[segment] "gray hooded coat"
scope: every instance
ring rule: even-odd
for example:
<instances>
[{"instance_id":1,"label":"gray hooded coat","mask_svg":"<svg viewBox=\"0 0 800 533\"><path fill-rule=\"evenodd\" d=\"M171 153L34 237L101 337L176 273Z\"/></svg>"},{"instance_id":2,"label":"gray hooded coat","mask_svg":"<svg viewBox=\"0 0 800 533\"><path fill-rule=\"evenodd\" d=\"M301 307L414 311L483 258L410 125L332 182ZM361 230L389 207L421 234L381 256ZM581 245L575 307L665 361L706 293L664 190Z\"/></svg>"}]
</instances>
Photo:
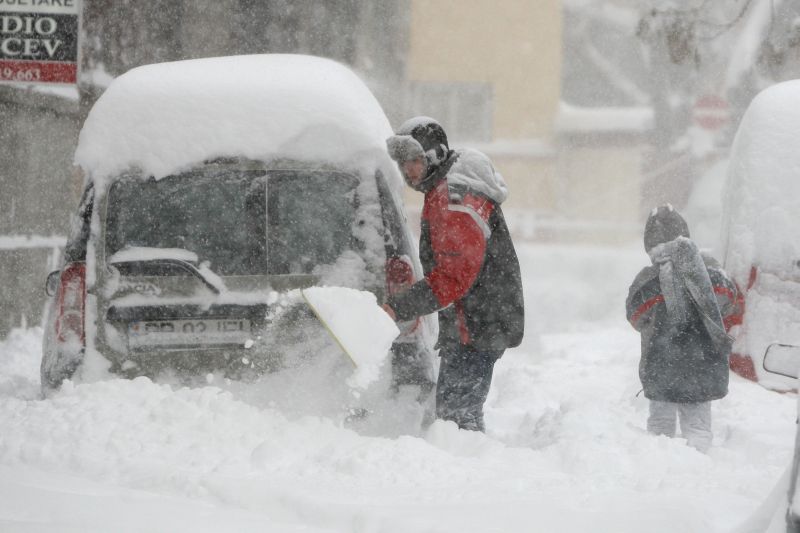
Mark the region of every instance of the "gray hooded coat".
<instances>
[{"instance_id":1,"label":"gray hooded coat","mask_svg":"<svg viewBox=\"0 0 800 533\"><path fill-rule=\"evenodd\" d=\"M639 372L645 395L648 399L683 403L708 401L721 398L727 395L731 341L724 328L725 318L736 312L736 288L715 259L700 253L689 235L687 224L671 206L663 206L652 212L645 228L645 247L653 263L642 270L631 285L626 304L628 321L641 333L641 356Z\"/></svg>"}]
</instances>

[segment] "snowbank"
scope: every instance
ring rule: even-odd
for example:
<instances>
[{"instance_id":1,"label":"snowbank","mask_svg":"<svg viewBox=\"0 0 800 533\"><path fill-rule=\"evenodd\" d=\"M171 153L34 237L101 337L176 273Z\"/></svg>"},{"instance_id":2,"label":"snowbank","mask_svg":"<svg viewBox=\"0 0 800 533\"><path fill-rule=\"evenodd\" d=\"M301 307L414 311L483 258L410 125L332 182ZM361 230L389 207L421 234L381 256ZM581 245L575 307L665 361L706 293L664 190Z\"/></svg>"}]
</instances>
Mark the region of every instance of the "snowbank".
<instances>
[{"instance_id":1,"label":"snowbank","mask_svg":"<svg viewBox=\"0 0 800 533\"><path fill-rule=\"evenodd\" d=\"M326 417L292 416L261 398L213 385L190 389L140 379L107 381L67 387L46 401L25 395L28 385L38 382L38 330L21 331L0 344L0 377L23 385L0 389L0 530L19 531L302 531L406 533L410 531L450 532L611 531L616 533L729 532L765 500L791 459L797 400L734 377L729 396L713 405L715 440L710 455L699 454L679 439L651 436L644 431L648 403L638 393L639 336L624 319L624 298L628 284L647 257L637 244L636 249L615 249L520 246L520 258L531 319L542 322L522 347L507 352L497 365L486 409L487 435L460 431L451 423L437 422L422 436L365 435ZM295 392L313 394L320 382L301 382Z\"/></svg>"},{"instance_id":2,"label":"snowbank","mask_svg":"<svg viewBox=\"0 0 800 533\"><path fill-rule=\"evenodd\" d=\"M96 180L134 168L159 178L206 160L224 156L241 156L252 159L290 158L352 164L354 156L363 152L385 155L385 140L392 132L388 121L378 103L363 82L347 68L333 61L311 56L275 54L201 59L149 65L136 68L115 79L91 110L80 135L74 161Z\"/></svg>"},{"instance_id":3,"label":"snowbank","mask_svg":"<svg viewBox=\"0 0 800 533\"><path fill-rule=\"evenodd\" d=\"M636 395L637 337L626 330L611 328L608 332L546 336L539 354L509 353L499 363L487 408L488 436L457 430L452 423L437 422L423 437L384 438L363 436L319 417L289 418L270 406L248 404L214 386L189 389L156 384L146 379L118 380L69 387L46 402L0 397L0 494L28 494L32 499L13 498L0 500L0 530L12 515L19 524L38 523L41 531L64 531L66 523L81 531L105 519L109 531L118 519L104 512L128 501L152 518L151 531L174 531L174 513L208 512L206 524L187 518L198 532L220 530L221 519L230 518L233 531L242 519L262 524L265 531L287 531L304 526L311 530L404 532L411 531L507 532L539 530L569 533L593 529L620 532L727 531L756 508L790 460L795 401L740 380L734 380L730 397L714 405L715 449L706 457L677 440L650 436L644 431L647 403Z\"/></svg>"},{"instance_id":4,"label":"snowbank","mask_svg":"<svg viewBox=\"0 0 800 533\"><path fill-rule=\"evenodd\" d=\"M41 358L41 346L42 328L36 327L27 330L23 329L13 329L5 340L0 343L0 399L6 396L30 399L38 397L40 389L39 382L39 366Z\"/></svg>"}]
</instances>

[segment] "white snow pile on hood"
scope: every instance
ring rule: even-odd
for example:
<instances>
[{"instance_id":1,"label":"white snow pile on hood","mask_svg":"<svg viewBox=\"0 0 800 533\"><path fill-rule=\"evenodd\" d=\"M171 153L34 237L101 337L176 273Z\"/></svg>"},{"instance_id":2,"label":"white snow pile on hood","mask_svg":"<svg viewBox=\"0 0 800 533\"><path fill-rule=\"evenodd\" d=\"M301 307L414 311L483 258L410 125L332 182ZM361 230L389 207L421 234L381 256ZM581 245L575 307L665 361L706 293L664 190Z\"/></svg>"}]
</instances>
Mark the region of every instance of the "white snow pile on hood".
<instances>
[{"instance_id":1,"label":"white snow pile on hood","mask_svg":"<svg viewBox=\"0 0 800 533\"><path fill-rule=\"evenodd\" d=\"M363 82L348 68L331 60L311 56L275 54L212 58L156 64L135 68L114 80L92 109L80 134L74 161L96 180L135 168L157 178L178 172L203 161L224 156L239 156L260 160L279 158L353 164L353 159L367 152L369 158L388 161L384 141L393 131L378 102Z\"/></svg>"},{"instance_id":2,"label":"white snow pile on hood","mask_svg":"<svg viewBox=\"0 0 800 533\"><path fill-rule=\"evenodd\" d=\"M499 204L506 200L508 193L508 189L501 174L495 170L489 158L477 150L467 148L457 150L458 157L447 175L448 185L460 185L471 191L483 194Z\"/></svg>"},{"instance_id":3,"label":"white snow pile on hood","mask_svg":"<svg viewBox=\"0 0 800 533\"><path fill-rule=\"evenodd\" d=\"M800 81L795 80L777 84L762 91L751 103L740 125L732 147L727 183L723 198L723 239L725 268L742 287L746 286L751 266L755 265L782 278L791 279L797 274L795 261L800 260L800 224L797 217L800 212L800 152L797 148L797 137L800 130Z\"/></svg>"}]
</instances>

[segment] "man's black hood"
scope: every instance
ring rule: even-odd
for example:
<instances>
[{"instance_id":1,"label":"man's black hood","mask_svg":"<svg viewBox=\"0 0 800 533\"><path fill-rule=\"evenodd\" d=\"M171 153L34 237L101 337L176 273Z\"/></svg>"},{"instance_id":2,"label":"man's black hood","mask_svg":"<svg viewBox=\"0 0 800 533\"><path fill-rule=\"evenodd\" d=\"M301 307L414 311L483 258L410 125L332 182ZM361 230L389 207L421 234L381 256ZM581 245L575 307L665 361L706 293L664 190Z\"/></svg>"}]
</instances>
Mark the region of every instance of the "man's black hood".
<instances>
[{"instance_id":1,"label":"man's black hood","mask_svg":"<svg viewBox=\"0 0 800 533\"><path fill-rule=\"evenodd\" d=\"M443 128L435 119L423 116L419 116L408 120L399 127L396 133L397 136L408 135L417 141L422 149L430 167L436 167L444 161L450 151L447 136Z\"/></svg>"},{"instance_id":2,"label":"man's black hood","mask_svg":"<svg viewBox=\"0 0 800 533\"><path fill-rule=\"evenodd\" d=\"M390 156L400 165L406 161L424 157L426 165L426 173L424 179L416 185L411 183L406 179L408 185L416 190L423 192L429 190L445 176L457 156L449 147L446 133L440 124L436 120L429 117L420 116L408 120L399 127L395 135L387 139L387 149Z\"/></svg>"},{"instance_id":3,"label":"man's black hood","mask_svg":"<svg viewBox=\"0 0 800 533\"><path fill-rule=\"evenodd\" d=\"M416 186L410 184L408 185L420 192L426 193L437 185L448 173L460 155L453 150L449 150L444 161L434 167L428 166L428 172L425 178Z\"/></svg>"},{"instance_id":4,"label":"man's black hood","mask_svg":"<svg viewBox=\"0 0 800 533\"><path fill-rule=\"evenodd\" d=\"M688 226L683 217L669 204L658 207L652 211L645 225L644 238L644 242L645 250L649 253L651 249L660 244L672 241L679 237L690 237Z\"/></svg>"}]
</instances>

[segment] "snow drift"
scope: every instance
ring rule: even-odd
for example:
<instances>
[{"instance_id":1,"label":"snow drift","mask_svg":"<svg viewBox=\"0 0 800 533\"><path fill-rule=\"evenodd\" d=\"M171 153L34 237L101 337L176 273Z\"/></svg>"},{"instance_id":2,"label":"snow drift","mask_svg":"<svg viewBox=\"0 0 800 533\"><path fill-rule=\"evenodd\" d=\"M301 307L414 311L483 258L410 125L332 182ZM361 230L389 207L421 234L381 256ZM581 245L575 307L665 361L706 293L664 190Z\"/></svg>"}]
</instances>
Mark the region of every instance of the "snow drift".
<instances>
[{"instance_id":1,"label":"snow drift","mask_svg":"<svg viewBox=\"0 0 800 533\"><path fill-rule=\"evenodd\" d=\"M588 530L621 532L729 532L760 505L791 460L797 401L734 377L729 396L714 404L715 445L706 456L675 440L646 433L647 403L638 392L639 335L625 322L623 306L627 284L647 257L638 244L630 250L575 249L557 246L519 247L527 301L536 302L538 344L531 334L520 348L511 350L499 361L486 409L487 435L460 431L451 423L437 422L426 434L415 436L379 431L377 437L355 432L326 417L289 415L278 405L214 385L195 389L159 384L144 378L67 386L50 399L37 399L39 328L14 332L0 347L0 531L139 531L180 532L244 531L385 532L582 532Z\"/></svg>"}]
</instances>

